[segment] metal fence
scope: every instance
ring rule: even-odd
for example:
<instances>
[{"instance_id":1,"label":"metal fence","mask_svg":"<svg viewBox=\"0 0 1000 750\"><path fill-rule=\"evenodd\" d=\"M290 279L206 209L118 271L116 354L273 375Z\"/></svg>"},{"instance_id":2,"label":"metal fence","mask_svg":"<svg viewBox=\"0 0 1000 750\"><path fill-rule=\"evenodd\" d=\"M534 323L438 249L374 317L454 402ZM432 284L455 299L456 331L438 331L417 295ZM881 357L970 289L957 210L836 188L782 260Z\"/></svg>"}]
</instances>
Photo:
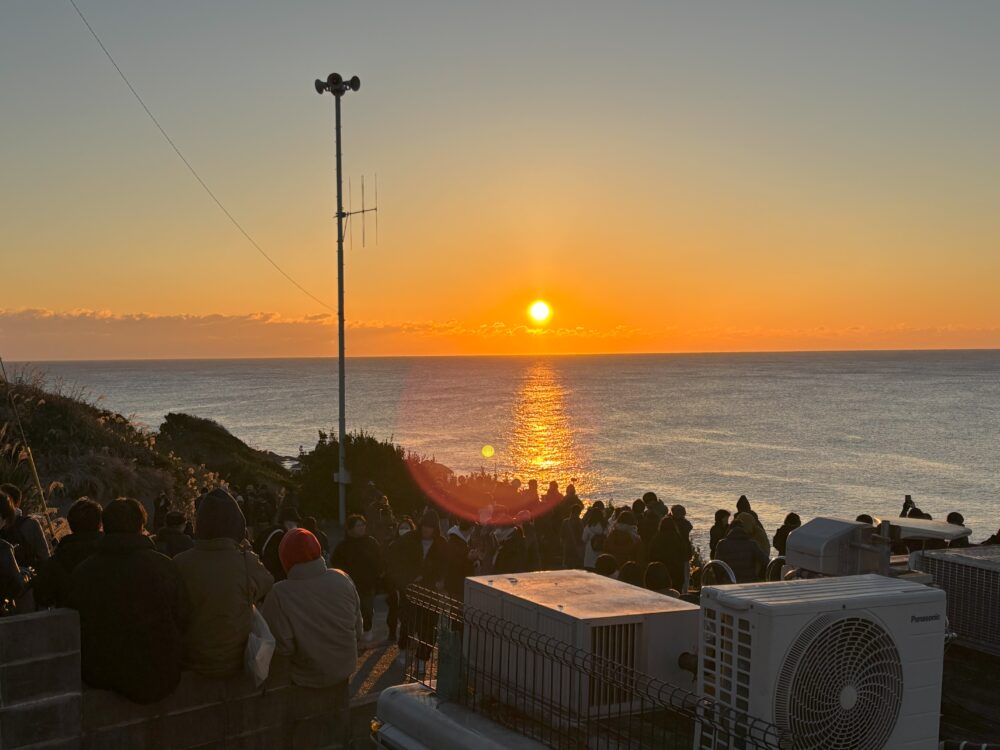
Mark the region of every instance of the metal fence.
<instances>
[{"instance_id":1,"label":"metal fence","mask_svg":"<svg viewBox=\"0 0 1000 750\"><path fill-rule=\"evenodd\" d=\"M407 589L402 611L402 638L407 682L417 681L436 691L439 697L460 704L551 748L596 750L692 748L697 734L699 747L766 750L789 747L775 726L638 672L616 660L591 653L472 608L433 590L414 586Z\"/></svg>"}]
</instances>

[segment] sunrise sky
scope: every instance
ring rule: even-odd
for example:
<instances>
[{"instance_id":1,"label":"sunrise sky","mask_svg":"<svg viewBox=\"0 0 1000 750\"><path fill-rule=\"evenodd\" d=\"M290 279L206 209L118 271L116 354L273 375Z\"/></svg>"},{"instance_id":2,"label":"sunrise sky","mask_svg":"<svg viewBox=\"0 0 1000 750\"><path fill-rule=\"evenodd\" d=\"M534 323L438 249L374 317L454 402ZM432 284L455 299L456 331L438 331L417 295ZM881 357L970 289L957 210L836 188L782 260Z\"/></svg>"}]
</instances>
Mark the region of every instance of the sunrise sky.
<instances>
[{"instance_id":1,"label":"sunrise sky","mask_svg":"<svg viewBox=\"0 0 1000 750\"><path fill-rule=\"evenodd\" d=\"M76 0L157 118L233 214L279 263L315 295L336 306L331 96L317 97L311 82L333 71L362 77L362 90L345 98L345 168L360 204L359 178L379 173L379 243L362 248L357 224L347 264L349 355L1000 347L1000 87L999 3L964 2L420 2L376 3ZM0 7L0 254L0 356L13 360L156 357L322 356L336 353L334 314L299 292L260 257L198 186L137 104L68 2L17 2ZM551 304L552 319L538 328L526 311L537 298Z\"/></svg>"}]
</instances>

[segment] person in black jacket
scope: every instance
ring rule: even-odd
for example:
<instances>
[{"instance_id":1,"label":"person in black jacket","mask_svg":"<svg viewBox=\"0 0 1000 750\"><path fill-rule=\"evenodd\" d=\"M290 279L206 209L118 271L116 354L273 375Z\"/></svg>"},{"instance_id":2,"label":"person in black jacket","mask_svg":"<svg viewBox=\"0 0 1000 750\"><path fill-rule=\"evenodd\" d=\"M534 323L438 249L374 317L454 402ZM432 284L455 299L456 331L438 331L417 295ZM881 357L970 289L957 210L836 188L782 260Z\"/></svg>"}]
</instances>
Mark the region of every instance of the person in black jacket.
<instances>
[{"instance_id":1,"label":"person in black jacket","mask_svg":"<svg viewBox=\"0 0 1000 750\"><path fill-rule=\"evenodd\" d=\"M384 552L386 567L385 584L387 604L387 624L390 640L396 639L402 601L402 593L412 580L405 558L406 547L403 543L403 537L415 530L416 526L412 519L408 516L402 516L398 522L396 536L389 544Z\"/></svg>"},{"instance_id":2,"label":"person in black jacket","mask_svg":"<svg viewBox=\"0 0 1000 750\"><path fill-rule=\"evenodd\" d=\"M380 544L367 533L367 523L363 515L350 515L346 522L346 536L336 547L331 555L330 566L342 570L350 576L357 590L361 605L361 611L363 622L364 640L370 641L372 637L374 599L377 587L384 572L384 564Z\"/></svg>"},{"instance_id":3,"label":"person in black jacket","mask_svg":"<svg viewBox=\"0 0 1000 750\"><path fill-rule=\"evenodd\" d=\"M159 528L152 539L157 551L166 556L171 558L194 547L194 540L184 531L188 524L187 519L181 511L170 511L165 514L163 527Z\"/></svg>"},{"instance_id":4,"label":"person in black jacket","mask_svg":"<svg viewBox=\"0 0 1000 750\"><path fill-rule=\"evenodd\" d=\"M685 579L685 571L689 557L689 544L678 529L675 519L669 515L660 520L659 529L650 546L649 562L660 562L665 566L674 587L680 590Z\"/></svg>"},{"instance_id":5,"label":"person in black jacket","mask_svg":"<svg viewBox=\"0 0 1000 750\"><path fill-rule=\"evenodd\" d=\"M147 513L138 501L130 498L121 498L108 504L101 515L105 536L100 540L96 553L79 564L72 574L68 605L79 612L83 680L89 686L116 691L135 703L146 704L160 700L173 692L180 680L184 633L188 616L186 591L170 559L156 552L150 539L142 533Z\"/></svg>"},{"instance_id":6,"label":"person in black jacket","mask_svg":"<svg viewBox=\"0 0 1000 750\"><path fill-rule=\"evenodd\" d=\"M445 592L451 597L460 601L464 600L464 584L465 578L475 575L478 567L479 559L478 551L470 547L470 542L475 526L472 521L465 519L460 519L448 532L446 536L448 555L448 561L444 581Z\"/></svg>"},{"instance_id":7,"label":"person in black jacket","mask_svg":"<svg viewBox=\"0 0 1000 750\"><path fill-rule=\"evenodd\" d=\"M725 538L729 531L730 527L730 512L725 509L719 509L715 512L714 519L714 523L710 530L710 559L714 559L716 555L718 543Z\"/></svg>"},{"instance_id":8,"label":"person in black jacket","mask_svg":"<svg viewBox=\"0 0 1000 750\"><path fill-rule=\"evenodd\" d=\"M717 559L722 560L732 569L738 583L761 581L768 560L767 556L753 539L751 529L756 520L748 513L742 512L737 514L733 524L725 539L719 542L716 552Z\"/></svg>"},{"instance_id":9,"label":"person in black jacket","mask_svg":"<svg viewBox=\"0 0 1000 750\"><path fill-rule=\"evenodd\" d=\"M787 540L789 533L790 533L801 526L801 520L798 514L794 513L788 513L785 518L783 525L776 531L773 537L772 542L773 547L777 550L779 555L783 556L786 554Z\"/></svg>"},{"instance_id":10,"label":"person in black jacket","mask_svg":"<svg viewBox=\"0 0 1000 750\"><path fill-rule=\"evenodd\" d=\"M497 549L493 563L493 573L499 575L505 575L521 573L530 571L530 552L522 530L517 526L513 525L513 520L508 516L500 516L493 521L498 525L494 532L497 543Z\"/></svg>"},{"instance_id":11,"label":"person in black jacket","mask_svg":"<svg viewBox=\"0 0 1000 750\"><path fill-rule=\"evenodd\" d=\"M0 614L12 614L16 612L15 600L25 592L31 577L30 570L20 568L16 558L14 545L0 537ZM16 510L13 502L7 493L0 491L0 532L14 523L17 517Z\"/></svg>"},{"instance_id":12,"label":"person in black jacket","mask_svg":"<svg viewBox=\"0 0 1000 750\"><path fill-rule=\"evenodd\" d=\"M102 508L97 502L85 497L75 501L66 514L71 533L61 538L52 557L39 570L33 585L36 603L39 608L67 606L72 573L80 563L95 553L101 538L101 524Z\"/></svg>"}]
</instances>

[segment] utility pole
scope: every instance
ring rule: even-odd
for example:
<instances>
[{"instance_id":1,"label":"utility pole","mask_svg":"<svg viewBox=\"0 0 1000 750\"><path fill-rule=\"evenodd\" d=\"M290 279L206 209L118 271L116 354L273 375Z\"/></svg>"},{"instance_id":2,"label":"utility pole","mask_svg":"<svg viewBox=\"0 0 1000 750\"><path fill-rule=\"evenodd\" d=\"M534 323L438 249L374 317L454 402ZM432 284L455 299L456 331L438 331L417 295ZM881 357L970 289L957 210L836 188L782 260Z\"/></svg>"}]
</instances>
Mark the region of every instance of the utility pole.
<instances>
[{"instance_id":1,"label":"utility pole","mask_svg":"<svg viewBox=\"0 0 1000 750\"><path fill-rule=\"evenodd\" d=\"M325 81L316 78L315 87L318 94L329 92L334 96L335 102L336 179L337 187L337 237L338 301L338 393L339 415L338 436L339 468L335 478L338 484L339 498L339 522L343 528L346 523L346 499L347 487L350 482L350 474L346 466L346 450L345 341L344 288L344 221L348 216L343 207L341 132L341 97L349 91L357 92L360 88L360 80L357 75L346 81L338 73L331 73Z\"/></svg>"}]
</instances>

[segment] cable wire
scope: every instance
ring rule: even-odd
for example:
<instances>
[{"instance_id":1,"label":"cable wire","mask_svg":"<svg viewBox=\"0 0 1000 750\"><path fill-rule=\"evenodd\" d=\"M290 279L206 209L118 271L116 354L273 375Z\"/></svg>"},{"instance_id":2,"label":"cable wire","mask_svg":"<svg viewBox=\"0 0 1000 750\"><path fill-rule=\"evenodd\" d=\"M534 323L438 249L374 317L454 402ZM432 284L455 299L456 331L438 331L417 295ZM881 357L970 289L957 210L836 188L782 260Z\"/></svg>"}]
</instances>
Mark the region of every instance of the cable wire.
<instances>
[{"instance_id":1,"label":"cable wire","mask_svg":"<svg viewBox=\"0 0 1000 750\"><path fill-rule=\"evenodd\" d=\"M163 137L200 185L229 220L254 248L282 275L293 285L307 296L331 312L335 312L335 309L306 289L279 265L254 239L226 207L206 183L158 121L111 54L74 0L69 1L120 77Z\"/></svg>"}]
</instances>

